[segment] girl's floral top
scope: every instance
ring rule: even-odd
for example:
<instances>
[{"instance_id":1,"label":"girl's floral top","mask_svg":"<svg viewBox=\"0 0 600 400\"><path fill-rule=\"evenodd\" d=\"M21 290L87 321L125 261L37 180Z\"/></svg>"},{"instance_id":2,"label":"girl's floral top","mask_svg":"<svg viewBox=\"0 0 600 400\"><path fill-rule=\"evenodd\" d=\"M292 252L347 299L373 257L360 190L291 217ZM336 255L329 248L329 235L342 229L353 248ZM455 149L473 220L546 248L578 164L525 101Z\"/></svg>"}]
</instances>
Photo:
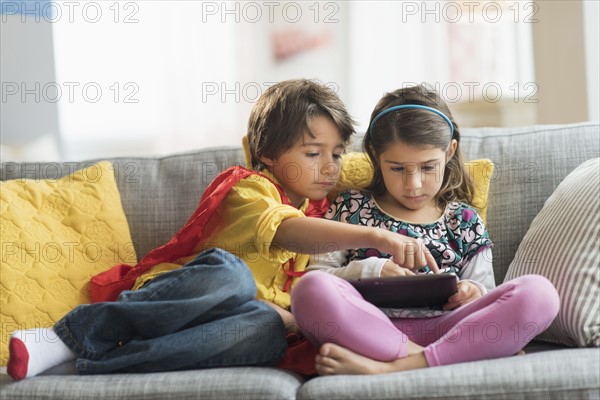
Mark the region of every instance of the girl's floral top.
<instances>
[{"instance_id":1,"label":"girl's floral top","mask_svg":"<svg viewBox=\"0 0 600 400\"><path fill-rule=\"evenodd\" d=\"M378 227L414 238L421 238L435 258L439 268L461 276L460 270L472 257L485 248L493 246L486 228L483 222L474 208L464 203L452 202L448 204L444 213L437 221L423 224L407 222L397 219L380 209L371 194L355 190L350 190L341 193L331 206L326 214L325 218L362 226ZM361 248L350 251L346 263L356 259L365 259L369 257L380 257L389 258L390 255L373 248ZM418 272L426 272L430 269L426 267Z\"/></svg>"}]
</instances>

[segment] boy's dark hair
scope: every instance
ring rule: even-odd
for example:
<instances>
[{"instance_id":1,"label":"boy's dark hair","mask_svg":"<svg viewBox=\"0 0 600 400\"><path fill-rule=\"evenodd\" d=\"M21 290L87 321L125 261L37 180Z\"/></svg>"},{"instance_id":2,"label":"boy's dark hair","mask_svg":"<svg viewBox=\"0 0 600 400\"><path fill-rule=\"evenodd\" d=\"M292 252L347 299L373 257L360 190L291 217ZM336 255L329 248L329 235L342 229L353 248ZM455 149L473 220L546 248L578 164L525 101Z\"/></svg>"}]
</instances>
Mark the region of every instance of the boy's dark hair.
<instances>
[{"instance_id":1,"label":"boy's dark hair","mask_svg":"<svg viewBox=\"0 0 600 400\"><path fill-rule=\"evenodd\" d=\"M259 170L265 167L260 160L261 156L274 159L293 147L306 134L313 136L309 129L309 124L312 118L320 116L329 117L341 131L344 144L348 143L354 131L354 122L336 93L330 88L316 81L304 79L282 81L268 88L260 97L250 113L247 136L253 169Z\"/></svg>"},{"instance_id":2,"label":"boy's dark hair","mask_svg":"<svg viewBox=\"0 0 600 400\"><path fill-rule=\"evenodd\" d=\"M410 104L421 105L434 108L445 114L453 124L455 135L451 137L450 128L445 120L434 112L421 109L403 109L390 112L377 120L364 137L363 148L368 155L374 168L374 175L369 185L366 189L376 195L383 195L386 190L379 163L379 155L387 149L390 143L399 141L411 146L420 147L433 147L448 150L452 139L456 139L457 147L454 155L445 168L443 182L437 197L437 205L444 209L449 201L461 201L472 205L473 185L470 176L466 173L460 148L461 133L446 104L435 90L425 85L417 85L410 87L399 89L385 95L377 104L371 115L370 124L377 115L384 110L397 105Z\"/></svg>"}]
</instances>

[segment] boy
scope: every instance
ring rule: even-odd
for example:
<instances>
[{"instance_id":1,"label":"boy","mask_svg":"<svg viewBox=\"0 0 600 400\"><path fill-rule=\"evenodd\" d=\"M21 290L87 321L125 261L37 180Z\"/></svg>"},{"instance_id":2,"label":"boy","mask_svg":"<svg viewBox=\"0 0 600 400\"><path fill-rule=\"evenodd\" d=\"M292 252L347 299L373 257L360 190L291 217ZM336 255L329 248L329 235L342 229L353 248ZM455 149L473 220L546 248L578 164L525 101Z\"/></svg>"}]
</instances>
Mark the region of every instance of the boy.
<instances>
[{"instance_id":1,"label":"boy","mask_svg":"<svg viewBox=\"0 0 600 400\"><path fill-rule=\"evenodd\" d=\"M352 119L335 93L321 84L307 80L290 80L271 86L257 102L250 115L248 137L252 166L259 173L236 167L224 172L225 178L218 176L203 196L199 209L170 242L146 255L130 272L127 278L137 277L132 289L122 292L116 301L78 306L53 327L14 332L11 338L8 372L16 381L34 376L57 364L76 358L76 369L81 375L114 372L143 372L242 365L274 365L286 351L285 327L295 325L289 309L291 288L306 266L310 254L331 250L323 247L350 248L362 246L377 247L393 255L399 264L424 266L431 257L421 249L413 252L413 240L389 234L382 230L348 225L304 216L322 216L328 207L325 197L339 179L342 152L354 131ZM224 190L219 180L230 183ZM222 196L222 201L214 202L215 196Z\"/></svg>"}]
</instances>

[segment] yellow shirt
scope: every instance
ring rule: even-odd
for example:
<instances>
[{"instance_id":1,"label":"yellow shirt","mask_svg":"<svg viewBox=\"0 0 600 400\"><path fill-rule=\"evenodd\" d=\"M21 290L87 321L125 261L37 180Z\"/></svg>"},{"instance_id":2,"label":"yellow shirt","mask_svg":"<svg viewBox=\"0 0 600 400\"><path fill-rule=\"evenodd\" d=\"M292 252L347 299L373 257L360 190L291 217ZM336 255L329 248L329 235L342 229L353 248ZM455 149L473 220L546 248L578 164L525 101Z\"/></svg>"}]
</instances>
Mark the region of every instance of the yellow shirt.
<instances>
[{"instance_id":1,"label":"yellow shirt","mask_svg":"<svg viewBox=\"0 0 600 400\"><path fill-rule=\"evenodd\" d=\"M309 255L295 253L272 244L276 231L283 220L294 217L305 217L304 212L309 204L307 199L298 210L292 206L282 204L279 193L271 181L259 175L253 174L235 184L208 223L209 236L199 243L191 255L180 259L173 263L162 263L155 266L138 278L133 287L133 291L160 274L180 267L195 258L199 253L210 248L219 247L232 253L244 260L253 274L257 287L257 298L267 300L287 309L290 305L290 291L284 293L283 289L288 277L284 269L289 269L289 260L294 258L294 272L304 271L308 263ZM276 183L275 178L266 170L260 171Z\"/></svg>"}]
</instances>

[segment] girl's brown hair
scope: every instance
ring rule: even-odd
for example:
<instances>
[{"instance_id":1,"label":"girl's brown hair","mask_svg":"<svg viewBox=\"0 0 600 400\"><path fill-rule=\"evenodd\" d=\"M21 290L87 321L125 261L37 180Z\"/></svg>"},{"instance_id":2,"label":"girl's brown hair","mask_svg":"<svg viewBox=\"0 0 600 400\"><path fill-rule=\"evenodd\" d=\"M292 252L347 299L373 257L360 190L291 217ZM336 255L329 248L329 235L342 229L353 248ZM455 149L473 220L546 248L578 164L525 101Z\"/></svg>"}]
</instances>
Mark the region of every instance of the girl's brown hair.
<instances>
[{"instance_id":1,"label":"girl's brown hair","mask_svg":"<svg viewBox=\"0 0 600 400\"><path fill-rule=\"evenodd\" d=\"M354 121L347 111L343 103L332 89L319 82L305 79L283 81L268 88L260 97L250 113L247 135L253 169L259 170L265 167L259 157L275 159L293 147L306 134L313 136L309 129L309 124L312 118L320 116L330 117L341 132L344 144L348 143L354 131Z\"/></svg>"},{"instance_id":2,"label":"girl's brown hair","mask_svg":"<svg viewBox=\"0 0 600 400\"><path fill-rule=\"evenodd\" d=\"M363 148L368 155L374 168L374 176L366 189L376 195L383 195L387 190L385 186L379 163L379 155L387 149L390 143L399 141L411 146L418 147L439 148L447 152L453 138L458 142L454 156L448 162L444 171L442 186L436 197L438 206L443 209L451 201L459 201L472 204L473 184L465 169L460 148L461 133L446 104L436 91L424 85L418 85L400 89L386 94L377 104L372 113L368 130L363 141ZM390 112L380 118L372 125L373 119L381 112L391 107L406 104L420 105L434 108L440 111L449 118L454 128L454 133L452 137L449 125L442 117L431 111L420 109L403 109Z\"/></svg>"}]
</instances>

